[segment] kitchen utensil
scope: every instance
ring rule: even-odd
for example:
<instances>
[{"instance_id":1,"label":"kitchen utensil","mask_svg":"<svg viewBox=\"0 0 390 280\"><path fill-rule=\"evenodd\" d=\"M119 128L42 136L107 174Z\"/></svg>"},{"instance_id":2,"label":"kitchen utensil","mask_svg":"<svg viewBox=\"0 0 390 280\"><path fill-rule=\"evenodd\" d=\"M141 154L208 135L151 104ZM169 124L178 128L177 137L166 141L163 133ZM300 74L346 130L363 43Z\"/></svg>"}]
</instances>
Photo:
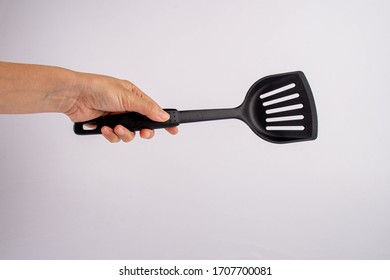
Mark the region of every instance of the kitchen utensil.
<instances>
[{"instance_id":1,"label":"kitchen utensil","mask_svg":"<svg viewBox=\"0 0 390 280\"><path fill-rule=\"evenodd\" d=\"M214 120L231 119L238 119L246 123L252 130L256 134L264 140L274 143L288 143L301 141L314 140L317 136L317 118L315 102L309 85L303 72L299 71L267 76L255 82L248 91L242 104L238 107L226 109L215 109L180 111L173 109L165 109L170 115L170 119L165 122L155 122L140 114L135 112L108 115L84 122L78 122L74 124L74 133L81 135L100 134L102 126L108 126L112 128L120 124L132 131L137 131L144 128L153 129L172 127L184 123L198 122ZM92 130L88 126L95 126Z\"/></svg>"}]
</instances>

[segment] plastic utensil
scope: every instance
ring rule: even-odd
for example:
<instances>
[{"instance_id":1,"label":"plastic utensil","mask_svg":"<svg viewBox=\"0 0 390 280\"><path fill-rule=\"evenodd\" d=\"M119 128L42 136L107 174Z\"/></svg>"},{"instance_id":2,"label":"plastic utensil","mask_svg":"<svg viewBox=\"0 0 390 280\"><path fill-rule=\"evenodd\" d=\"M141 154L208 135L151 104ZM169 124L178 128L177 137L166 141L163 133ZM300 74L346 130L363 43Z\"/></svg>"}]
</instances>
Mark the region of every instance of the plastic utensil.
<instances>
[{"instance_id":1,"label":"plastic utensil","mask_svg":"<svg viewBox=\"0 0 390 280\"><path fill-rule=\"evenodd\" d=\"M153 129L172 127L184 123L198 122L214 120L229 119L235 118L243 121L260 137L265 140L274 143L287 143L311 140L317 139L317 114L314 99L309 85L303 72L299 71L267 76L255 82L249 90L242 104L236 108L222 109L215 109L180 111L173 109L165 109L170 115L170 119L165 122L155 122L140 114L133 112L103 116L86 122L79 122L74 124L74 133L81 135L100 134L102 126L108 126L112 128L120 124L132 131L137 131L144 128ZM93 130L89 128L86 125L94 126Z\"/></svg>"}]
</instances>

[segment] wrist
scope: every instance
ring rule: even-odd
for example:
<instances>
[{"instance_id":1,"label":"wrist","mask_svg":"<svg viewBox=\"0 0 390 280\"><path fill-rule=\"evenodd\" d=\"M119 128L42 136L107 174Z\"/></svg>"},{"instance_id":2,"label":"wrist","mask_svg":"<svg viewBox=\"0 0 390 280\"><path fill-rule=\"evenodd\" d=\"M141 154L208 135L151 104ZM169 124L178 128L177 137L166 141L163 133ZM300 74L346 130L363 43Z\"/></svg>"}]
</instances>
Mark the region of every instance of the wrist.
<instances>
[{"instance_id":1,"label":"wrist","mask_svg":"<svg viewBox=\"0 0 390 280\"><path fill-rule=\"evenodd\" d=\"M66 113L76 102L81 91L82 85L82 80L80 77L79 73L67 69L55 67L50 67L51 68L49 71L51 78L46 91L44 91L43 100L42 104L44 104L45 108L42 108L44 111Z\"/></svg>"}]
</instances>

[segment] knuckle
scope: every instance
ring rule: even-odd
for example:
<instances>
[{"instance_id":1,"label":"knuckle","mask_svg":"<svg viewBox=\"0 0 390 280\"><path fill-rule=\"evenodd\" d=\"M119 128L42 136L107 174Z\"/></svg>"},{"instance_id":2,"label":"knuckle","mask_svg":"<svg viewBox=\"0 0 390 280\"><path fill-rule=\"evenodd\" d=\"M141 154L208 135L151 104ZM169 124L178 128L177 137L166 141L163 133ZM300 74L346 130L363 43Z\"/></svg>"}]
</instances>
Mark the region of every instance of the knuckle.
<instances>
[{"instance_id":1,"label":"knuckle","mask_svg":"<svg viewBox=\"0 0 390 280\"><path fill-rule=\"evenodd\" d=\"M131 81L124 79L122 79L121 82L123 87L130 90L134 85Z\"/></svg>"}]
</instances>

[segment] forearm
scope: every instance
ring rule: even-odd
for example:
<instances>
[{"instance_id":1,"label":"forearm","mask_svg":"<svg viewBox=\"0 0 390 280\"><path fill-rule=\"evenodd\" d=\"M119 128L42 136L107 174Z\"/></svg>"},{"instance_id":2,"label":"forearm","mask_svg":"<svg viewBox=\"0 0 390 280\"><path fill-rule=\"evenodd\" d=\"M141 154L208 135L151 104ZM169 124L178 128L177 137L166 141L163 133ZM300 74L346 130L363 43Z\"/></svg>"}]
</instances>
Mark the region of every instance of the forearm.
<instances>
[{"instance_id":1,"label":"forearm","mask_svg":"<svg viewBox=\"0 0 390 280\"><path fill-rule=\"evenodd\" d=\"M25 113L48 112L65 112L75 102L82 87L82 82L78 73L65 69L56 67L35 65L23 64L0 62L0 113Z\"/></svg>"}]
</instances>

